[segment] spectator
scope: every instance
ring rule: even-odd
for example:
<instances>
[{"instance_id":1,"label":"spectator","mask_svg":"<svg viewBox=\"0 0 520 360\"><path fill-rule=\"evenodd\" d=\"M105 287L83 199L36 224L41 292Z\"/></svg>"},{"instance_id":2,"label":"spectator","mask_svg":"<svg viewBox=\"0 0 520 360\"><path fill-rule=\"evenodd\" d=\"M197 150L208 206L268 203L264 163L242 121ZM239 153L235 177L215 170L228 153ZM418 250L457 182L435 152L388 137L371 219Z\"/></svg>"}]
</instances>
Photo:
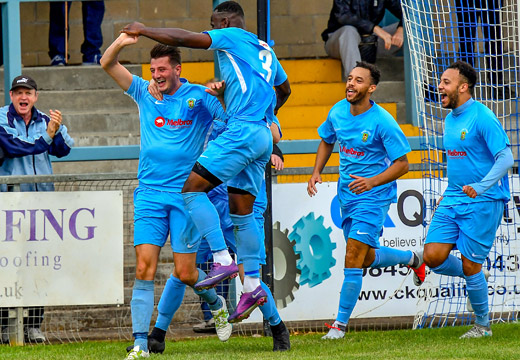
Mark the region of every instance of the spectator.
<instances>
[{"instance_id":1,"label":"spectator","mask_svg":"<svg viewBox=\"0 0 520 360\"><path fill-rule=\"evenodd\" d=\"M0 175L48 175L53 173L49 155L60 157L66 156L75 142L67 133L67 128L63 125L61 112L57 110L50 110L50 117L36 109L34 106L38 98L37 84L33 79L27 76L21 75L14 79L10 90L11 104L0 108L0 146L3 150L5 158L0 168ZM40 343L46 340L40 328L44 312L44 307L32 307L28 309L28 317L24 319L25 341ZM37 184L20 184L20 191L54 191L53 183L39 183ZM2 323L2 343L8 342L7 315L7 309L3 308L0 312ZM3 185L0 191L8 191L7 186Z\"/></svg>"},{"instance_id":2,"label":"spectator","mask_svg":"<svg viewBox=\"0 0 520 360\"><path fill-rule=\"evenodd\" d=\"M455 3L458 26L458 31L460 39L459 59L468 63L472 66L478 67L478 49L475 49L475 43L477 40L477 31L478 23L480 20L484 44L484 50L486 57L486 67L491 70L491 74L490 79L493 86L492 89L493 98L498 99L508 99L516 97L516 93L507 86L503 87L503 51L502 47L500 19L501 0L456 0Z\"/></svg>"},{"instance_id":3,"label":"spectator","mask_svg":"<svg viewBox=\"0 0 520 360\"><path fill-rule=\"evenodd\" d=\"M345 80L357 61L363 60L374 64L377 55L394 54L403 44L403 26L401 5L399 0L334 0L327 27L322 33L322 37L325 42L325 49L328 55L342 61ZM378 25L382 20L387 9L398 18L400 22L383 27Z\"/></svg>"},{"instance_id":4,"label":"spectator","mask_svg":"<svg viewBox=\"0 0 520 360\"><path fill-rule=\"evenodd\" d=\"M83 55L83 65L98 65L100 61L101 55L100 49L103 42L101 27L105 9L104 1L82 1L82 8L84 41L80 48ZM65 53L65 2L50 2L50 17L49 40L49 55L53 66L66 64L68 57ZM67 18L70 11L71 1L67 2Z\"/></svg>"}]
</instances>

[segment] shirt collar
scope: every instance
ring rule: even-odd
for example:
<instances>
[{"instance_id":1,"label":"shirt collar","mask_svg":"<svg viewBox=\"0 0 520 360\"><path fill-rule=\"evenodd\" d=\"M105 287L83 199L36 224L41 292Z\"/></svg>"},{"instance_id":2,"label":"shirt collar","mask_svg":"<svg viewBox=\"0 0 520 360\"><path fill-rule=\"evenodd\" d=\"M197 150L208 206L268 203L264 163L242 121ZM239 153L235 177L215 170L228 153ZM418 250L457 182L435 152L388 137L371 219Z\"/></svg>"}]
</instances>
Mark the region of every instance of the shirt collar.
<instances>
[{"instance_id":1,"label":"shirt collar","mask_svg":"<svg viewBox=\"0 0 520 360\"><path fill-rule=\"evenodd\" d=\"M476 101L472 98L470 98L470 99L460 106L452 110L452 114L455 116L459 116L461 114L475 102Z\"/></svg>"}]
</instances>

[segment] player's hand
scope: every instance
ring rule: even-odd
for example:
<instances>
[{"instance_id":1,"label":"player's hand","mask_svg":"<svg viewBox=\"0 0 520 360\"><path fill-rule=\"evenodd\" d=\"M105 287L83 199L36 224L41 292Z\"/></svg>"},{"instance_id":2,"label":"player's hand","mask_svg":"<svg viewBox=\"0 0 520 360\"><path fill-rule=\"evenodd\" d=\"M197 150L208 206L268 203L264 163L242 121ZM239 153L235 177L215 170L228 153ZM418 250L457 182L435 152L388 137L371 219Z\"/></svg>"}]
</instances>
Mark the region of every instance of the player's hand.
<instances>
[{"instance_id":1,"label":"player's hand","mask_svg":"<svg viewBox=\"0 0 520 360\"><path fill-rule=\"evenodd\" d=\"M130 35L126 33L121 33L118 38L120 45L124 47L125 46L136 44L138 41L139 37L134 35Z\"/></svg>"},{"instance_id":2,"label":"player's hand","mask_svg":"<svg viewBox=\"0 0 520 360\"><path fill-rule=\"evenodd\" d=\"M471 198L475 198L477 195L476 189L475 191L474 188L469 185L464 185L462 189L465 194Z\"/></svg>"},{"instance_id":3,"label":"player's hand","mask_svg":"<svg viewBox=\"0 0 520 360\"><path fill-rule=\"evenodd\" d=\"M127 25L120 31L123 33L134 36L140 36L142 29L146 28L145 27L145 25L139 22L134 22L132 23Z\"/></svg>"},{"instance_id":4,"label":"player's hand","mask_svg":"<svg viewBox=\"0 0 520 360\"><path fill-rule=\"evenodd\" d=\"M322 180L320 174L313 174L308 182L308 185L307 190L310 197L314 196L317 192L316 183L322 183Z\"/></svg>"},{"instance_id":5,"label":"player's hand","mask_svg":"<svg viewBox=\"0 0 520 360\"><path fill-rule=\"evenodd\" d=\"M226 86L225 82L223 79L222 81L212 82L206 84L207 89L205 91L210 94L216 97L223 97Z\"/></svg>"},{"instance_id":6,"label":"player's hand","mask_svg":"<svg viewBox=\"0 0 520 360\"><path fill-rule=\"evenodd\" d=\"M380 38L384 41L385 47L386 50L390 50L390 49L392 45L392 35L391 35L380 27L380 26L375 25L373 32Z\"/></svg>"},{"instance_id":7,"label":"player's hand","mask_svg":"<svg viewBox=\"0 0 520 360\"><path fill-rule=\"evenodd\" d=\"M392 37L391 40L392 45L399 47L399 48L402 47L404 41L403 28L401 26L397 28L396 31Z\"/></svg>"},{"instance_id":8,"label":"player's hand","mask_svg":"<svg viewBox=\"0 0 520 360\"><path fill-rule=\"evenodd\" d=\"M271 162L274 167L277 171L279 171L283 170L284 166L284 162L283 161L278 155L274 154L272 154L271 157Z\"/></svg>"},{"instance_id":9,"label":"player's hand","mask_svg":"<svg viewBox=\"0 0 520 360\"><path fill-rule=\"evenodd\" d=\"M157 83L154 79L151 79L148 88L148 92L156 99L160 101L164 100L163 99L163 94L160 92L159 87Z\"/></svg>"},{"instance_id":10,"label":"player's hand","mask_svg":"<svg viewBox=\"0 0 520 360\"><path fill-rule=\"evenodd\" d=\"M366 178L350 174L349 176L354 179L348 186L350 191L357 195L370 190L373 188L372 179L373 178Z\"/></svg>"}]
</instances>

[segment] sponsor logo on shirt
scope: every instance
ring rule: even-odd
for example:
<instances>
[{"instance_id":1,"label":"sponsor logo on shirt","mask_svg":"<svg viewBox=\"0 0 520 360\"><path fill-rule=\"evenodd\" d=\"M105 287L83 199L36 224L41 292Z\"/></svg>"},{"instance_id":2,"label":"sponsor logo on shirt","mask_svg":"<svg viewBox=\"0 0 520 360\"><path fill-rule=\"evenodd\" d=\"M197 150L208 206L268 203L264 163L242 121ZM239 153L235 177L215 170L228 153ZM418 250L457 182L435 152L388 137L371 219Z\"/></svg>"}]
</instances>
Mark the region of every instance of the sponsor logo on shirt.
<instances>
[{"instance_id":1,"label":"sponsor logo on shirt","mask_svg":"<svg viewBox=\"0 0 520 360\"><path fill-rule=\"evenodd\" d=\"M157 117L155 120L155 125L160 128L166 125L170 126L170 128L174 128L187 127L192 125L193 121L194 120L173 119L166 119L162 117Z\"/></svg>"},{"instance_id":2,"label":"sponsor logo on shirt","mask_svg":"<svg viewBox=\"0 0 520 360\"><path fill-rule=\"evenodd\" d=\"M361 157L365 155L366 154L362 151L358 151L353 148L347 148L341 145L339 147L341 152L347 155L348 156L357 157Z\"/></svg>"},{"instance_id":3,"label":"sponsor logo on shirt","mask_svg":"<svg viewBox=\"0 0 520 360\"><path fill-rule=\"evenodd\" d=\"M447 153L449 157L460 158L466 157L467 155L468 154L464 151L452 150L447 150Z\"/></svg>"},{"instance_id":4,"label":"sponsor logo on shirt","mask_svg":"<svg viewBox=\"0 0 520 360\"><path fill-rule=\"evenodd\" d=\"M160 128L164 126L166 122L164 118L162 117L157 117L155 120L155 125Z\"/></svg>"}]
</instances>

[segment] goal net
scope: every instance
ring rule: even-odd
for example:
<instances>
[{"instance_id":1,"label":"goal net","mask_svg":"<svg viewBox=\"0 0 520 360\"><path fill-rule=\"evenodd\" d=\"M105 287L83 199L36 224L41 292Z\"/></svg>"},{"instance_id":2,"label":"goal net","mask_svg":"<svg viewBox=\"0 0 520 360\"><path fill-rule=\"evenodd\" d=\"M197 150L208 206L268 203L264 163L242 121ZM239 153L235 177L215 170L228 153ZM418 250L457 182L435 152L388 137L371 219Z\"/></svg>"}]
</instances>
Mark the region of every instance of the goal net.
<instances>
[{"instance_id":1,"label":"goal net","mask_svg":"<svg viewBox=\"0 0 520 360\"><path fill-rule=\"evenodd\" d=\"M405 26L410 52L413 83L414 113L421 131L421 156L425 205L425 235L436 203L447 185L446 163L443 151L442 137L445 118L448 112L441 107L437 89L442 72L453 62L460 59L473 65L479 74L474 97L490 108L497 116L509 136L515 161L514 169L510 171L509 178L512 196L507 206L492 249L483 267L490 272L488 283L491 322L517 320L520 304L520 241L517 234L520 230L520 183L518 179L519 139L518 76L520 69L519 37L520 19L518 2L514 0L402 0ZM431 273L421 290L422 295L413 327L431 327L468 324L473 321L474 314L468 311L465 281L459 278L441 276Z\"/></svg>"}]
</instances>

